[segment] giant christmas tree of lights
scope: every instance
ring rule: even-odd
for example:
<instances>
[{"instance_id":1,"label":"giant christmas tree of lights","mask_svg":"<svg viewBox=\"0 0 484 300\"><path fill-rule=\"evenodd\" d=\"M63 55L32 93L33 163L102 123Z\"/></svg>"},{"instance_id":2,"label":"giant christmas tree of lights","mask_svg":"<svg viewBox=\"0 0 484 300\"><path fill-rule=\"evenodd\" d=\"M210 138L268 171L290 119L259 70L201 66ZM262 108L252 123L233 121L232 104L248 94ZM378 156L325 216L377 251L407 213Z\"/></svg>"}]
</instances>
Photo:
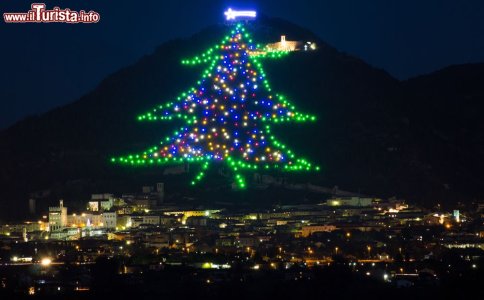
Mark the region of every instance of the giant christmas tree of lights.
<instances>
[{"instance_id":1,"label":"giant christmas tree of lights","mask_svg":"<svg viewBox=\"0 0 484 300\"><path fill-rule=\"evenodd\" d=\"M181 119L185 124L157 145L152 147L141 153L112 158L111 162L130 165L176 164L191 162L201 164L201 170L192 182L193 186L203 178L211 162L223 162L232 170L235 182L240 189L246 187L243 172L270 169L285 171L302 171L319 170L319 168L303 158L299 158L285 145L276 139L271 130L271 125L286 122L299 122L314 121L316 117L297 112L292 104L283 95L273 94L260 61L265 58L277 58L288 53L283 51L261 51L253 42L250 35L241 23L233 20L231 31L222 41L201 55L181 62L186 65L209 64L196 86L183 93L174 101L163 104L144 114L138 116L138 121L151 121Z\"/></svg>"}]
</instances>

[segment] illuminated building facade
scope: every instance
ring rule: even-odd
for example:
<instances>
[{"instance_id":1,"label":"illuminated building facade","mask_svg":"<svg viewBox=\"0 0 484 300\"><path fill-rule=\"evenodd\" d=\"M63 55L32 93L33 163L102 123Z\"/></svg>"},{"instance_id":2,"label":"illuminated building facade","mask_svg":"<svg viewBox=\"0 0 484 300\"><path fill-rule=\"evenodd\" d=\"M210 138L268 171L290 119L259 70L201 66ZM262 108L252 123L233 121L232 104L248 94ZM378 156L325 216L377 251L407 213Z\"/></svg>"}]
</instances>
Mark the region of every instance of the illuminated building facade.
<instances>
[{"instance_id":1,"label":"illuminated building facade","mask_svg":"<svg viewBox=\"0 0 484 300\"><path fill-rule=\"evenodd\" d=\"M59 206L57 207L49 207L49 231L52 231L51 232L60 230L66 227L68 222L67 221L67 207L64 207L63 203L63 199L59 201Z\"/></svg>"}]
</instances>

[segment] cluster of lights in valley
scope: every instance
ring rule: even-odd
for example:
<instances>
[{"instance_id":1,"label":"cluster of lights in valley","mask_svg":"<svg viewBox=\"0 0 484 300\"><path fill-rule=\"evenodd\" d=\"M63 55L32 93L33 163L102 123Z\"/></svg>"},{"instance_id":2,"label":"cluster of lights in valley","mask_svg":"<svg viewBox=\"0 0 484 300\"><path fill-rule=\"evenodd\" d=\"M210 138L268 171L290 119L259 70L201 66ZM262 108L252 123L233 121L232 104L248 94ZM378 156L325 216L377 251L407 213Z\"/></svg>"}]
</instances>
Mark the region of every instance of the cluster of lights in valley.
<instances>
[{"instance_id":1,"label":"cluster of lights in valley","mask_svg":"<svg viewBox=\"0 0 484 300\"><path fill-rule=\"evenodd\" d=\"M302 158L297 158L295 154L273 136L271 130L271 124L293 121L299 122L314 121L316 117L294 111L295 107L282 95L272 95L270 86L260 62L264 58L272 58L287 55L288 51L259 51L241 22L234 21L236 17L255 17L251 12L230 10L225 13L228 20L233 20L233 30L217 45L211 48L203 54L192 59L181 61L186 65L209 64L196 86L183 93L174 101L166 103L138 117L139 121L150 121L180 119L184 121L184 125L156 146L152 147L143 153L112 158L112 162L131 165L170 164L189 162L197 162L202 164L201 170L191 183L195 184L203 178L211 161L224 161L234 173L235 182L239 188L246 188L246 183L241 170L274 169L285 171L306 170L319 170L319 167Z\"/></svg>"}]
</instances>

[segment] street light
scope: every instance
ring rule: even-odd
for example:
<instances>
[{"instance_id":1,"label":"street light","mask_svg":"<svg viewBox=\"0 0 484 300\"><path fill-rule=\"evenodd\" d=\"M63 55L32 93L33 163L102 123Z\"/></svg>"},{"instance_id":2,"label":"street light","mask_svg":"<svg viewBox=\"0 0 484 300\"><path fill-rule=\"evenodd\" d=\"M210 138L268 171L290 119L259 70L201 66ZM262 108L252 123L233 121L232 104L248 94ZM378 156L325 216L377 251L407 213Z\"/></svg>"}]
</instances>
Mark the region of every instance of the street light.
<instances>
[{"instance_id":1,"label":"street light","mask_svg":"<svg viewBox=\"0 0 484 300\"><path fill-rule=\"evenodd\" d=\"M367 248L369 257L371 258L371 246L368 245Z\"/></svg>"},{"instance_id":2,"label":"street light","mask_svg":"<svg viewBox=\"0 0 484 300\"><path fill-rule=\"evenodd\" d=\"M338 253L339 248L337 247L335 247L335 255L339 254Z\"/></svg>"},{"instance_id":3,"label":"street light","mask_svg":"<svg viewBox=\"0 0 484 300\"><path fill-rule=\"evenodd\" d=\"M49 266L52 262L53 261L49 258L45 258L41 259L41 265L44 266Z\"/></svg>"}]
</instances>

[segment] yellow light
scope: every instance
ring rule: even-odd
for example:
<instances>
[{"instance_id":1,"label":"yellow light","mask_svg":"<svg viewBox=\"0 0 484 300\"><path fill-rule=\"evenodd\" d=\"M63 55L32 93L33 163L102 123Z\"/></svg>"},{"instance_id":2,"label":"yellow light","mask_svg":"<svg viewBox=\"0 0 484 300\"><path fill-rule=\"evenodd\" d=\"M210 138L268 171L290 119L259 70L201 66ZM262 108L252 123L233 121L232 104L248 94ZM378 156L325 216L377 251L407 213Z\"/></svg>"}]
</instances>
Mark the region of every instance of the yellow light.
<instances>
[{"instance_id":1,"label":"yellow light","mask_svg":"<svg viewBox=\"0 0 484 300\"><path fill-rule=\"evenodd\" d=\"M41 261L41 265L44 266L49 266L52 262L53 261L49 258L43 258Z\"/></svg>"}]
</instances>

